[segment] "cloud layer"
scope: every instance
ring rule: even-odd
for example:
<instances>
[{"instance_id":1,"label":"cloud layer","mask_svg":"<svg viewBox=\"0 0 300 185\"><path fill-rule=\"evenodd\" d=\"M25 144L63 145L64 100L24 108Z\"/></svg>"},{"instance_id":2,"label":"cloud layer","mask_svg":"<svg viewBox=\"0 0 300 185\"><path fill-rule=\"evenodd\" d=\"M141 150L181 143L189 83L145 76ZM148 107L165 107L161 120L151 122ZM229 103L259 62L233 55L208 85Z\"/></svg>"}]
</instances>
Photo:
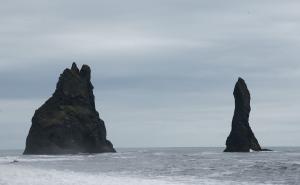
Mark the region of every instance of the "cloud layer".
<instances>
[{"instance_id":1,"label":"cloud layer","mask_svg":"<svg viewBox=\"0 0 300 185\"><path fill-rule=\"evenodd\" d=\"M59 74L74 61L80 64L86 63L92 67L92 80L95 87L96 104L102 117L106 122L109 137L117 147L166 146L223 146L230 129L230 125L233 112L233 88L238 76L242 76L246 81L252 94L252 103L251 124L259 140L265 145L274 145L299 146L299 119L297 106L300 100L298 82L300 75L299 51L300 31L300 1L257 1L242 2L234 0L225 1L164 0L144 1L139 0L119 1L115 0L105 1L90 0L85 2L79 1L8 1L0 0L0 82L1 86L0 99L1 104L0 113L0 148L23 148L33 112L52 94Z\"/></svg>"}]
</instances>

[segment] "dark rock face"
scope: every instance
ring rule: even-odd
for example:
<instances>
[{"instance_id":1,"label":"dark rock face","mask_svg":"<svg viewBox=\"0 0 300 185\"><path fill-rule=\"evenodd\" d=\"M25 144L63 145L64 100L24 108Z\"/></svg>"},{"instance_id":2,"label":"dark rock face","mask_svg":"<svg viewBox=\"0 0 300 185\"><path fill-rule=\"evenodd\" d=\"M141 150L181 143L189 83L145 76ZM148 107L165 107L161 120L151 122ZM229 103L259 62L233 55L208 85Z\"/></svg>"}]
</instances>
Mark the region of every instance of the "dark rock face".
<instances>
[{"instance_id":1,"label":"dark rock face","mask_svg":"<svg viewBox=\"0 0 300 185\"><path fill-rule=\"evenodd\" d=\"M81 70L78 69L74 62L71 69L65 69L63 73L61 74L54 93L35 113L32 119L32 123L26 142L26 146L24 154L63 154L88 153L115 152L112 143L106 139L106 130L104 121L99 118L99 115L95 108L95 105L93 91L93 86L90 81L91 77L91 70L89 66L85 65L82 66Z\"/></svg>"},{"instance_id":2,"label":"dark rock face","mask_svg":"<svg viewBox=\"0 0 300 185\"><path fill-rule=\"evenodd\" d=\"M237 83L236 84L234 89L235 105L235 109L233 118L232 123L232 129L226 141L226 148L224 152L249 152L250 150L251 149L255 151L260 151L262 150L255 136L250 127L249 122L249 115L251 110L250 103L250 94L246 85L245 81L241 78L239 78Z\"/></svg>"}]
</instances>

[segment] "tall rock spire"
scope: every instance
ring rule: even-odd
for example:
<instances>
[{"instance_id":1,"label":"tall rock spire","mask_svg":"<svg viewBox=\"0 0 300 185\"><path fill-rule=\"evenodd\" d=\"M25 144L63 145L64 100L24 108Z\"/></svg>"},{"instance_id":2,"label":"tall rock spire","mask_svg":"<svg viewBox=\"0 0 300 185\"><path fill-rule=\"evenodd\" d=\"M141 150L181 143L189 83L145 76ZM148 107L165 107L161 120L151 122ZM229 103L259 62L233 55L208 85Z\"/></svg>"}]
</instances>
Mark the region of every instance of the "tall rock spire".
<instances>
[{"instance_id":1,"label":"tall rock spire","mask_svg":"<svg viewBox=\"0 0 300 185\"><path fill-rule=\"evenodd\" d=\"M249 91L245 82L242 78L239 78L235 86L233 96L234 94L235 102L235 109L233 118L232 123L232 129L226 141L226 148L223 152L249 152L250 150L251 149L255 151L260 151L262 150L249 124L249 115L251 110L250 103L251 98L250 95Z\"/></svg>"},{"instance_id":2,"label":"tall rock spire","mask_svg":"<svg viewBox=\"0 0 300 185\"><path fill-rule=\"evenodd\" d=\"M62 154L85 153L116 152L115 151L111 142L106 139L106 130L104 121L100 119L95 107L95 103L93 91L93 86L90 81L91 75L91 68L84 64L80 71L75 63L73 63L71 69L65 69L63 73L60 76L54 93L40 108L36 110L32 119L32 123L26 142L26 146L24 154Z\"/></svg>"}]
</instances>

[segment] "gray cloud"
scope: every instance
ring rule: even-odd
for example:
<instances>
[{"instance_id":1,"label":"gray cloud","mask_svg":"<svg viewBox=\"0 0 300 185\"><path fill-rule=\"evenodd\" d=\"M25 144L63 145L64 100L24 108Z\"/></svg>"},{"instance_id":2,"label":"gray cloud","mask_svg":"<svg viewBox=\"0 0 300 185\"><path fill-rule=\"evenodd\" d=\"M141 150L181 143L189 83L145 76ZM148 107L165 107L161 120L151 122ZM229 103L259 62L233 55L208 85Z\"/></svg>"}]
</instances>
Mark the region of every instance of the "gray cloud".
<instances>
[{"instance_id":1,"label":"gray cloud","mask_svg":"<svg viewBox=\"0 0 300 185\"><path fill-rule=\"evenodd\" d=\"M130 0L125 2L116 0L108 1L35 1L0 1L0 82L1 86L0 99L1 104L0 121L2 128L0 132L1 141L7 140L10 142L0 142L0 148L22 148L34 110L38 107L53 93L59 74L74 61L89 64L93 71L92 76L98 108L103 118L107 123L109 137L117 147L160 146L223 146L229 130L233 109L232 89L238 76L244 77L252 93L252 107L251 122L256 135L266 145L299 145L297 107L300 89L297 85L300 74L300 64L298 60L300 4L298 1L252 1L247 2L235 1L205 1L183 0L150 1ZM288 137L277 138L278 133Z\"/></svg>"}]
</instances>

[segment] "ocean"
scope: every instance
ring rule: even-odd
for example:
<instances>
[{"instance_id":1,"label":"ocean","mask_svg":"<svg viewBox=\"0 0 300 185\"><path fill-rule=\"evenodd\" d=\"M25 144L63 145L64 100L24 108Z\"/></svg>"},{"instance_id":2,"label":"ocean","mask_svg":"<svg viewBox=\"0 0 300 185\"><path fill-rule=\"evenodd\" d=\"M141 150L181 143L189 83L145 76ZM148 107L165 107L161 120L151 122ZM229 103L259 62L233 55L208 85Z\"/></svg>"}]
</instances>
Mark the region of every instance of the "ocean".
<instances>
[{"instance_id":1,"label":"ocean","mask_svg":"<svg viewBox=\"0 0 300 185\"><path fill-rule=\"evenodd\" d=\"M221 151L225 148L145 148L117 149L118 153L70 155L33 155L23 156L21 150L0 151L0 185L203 185L248 185L271 184L283 184L296 185L300 184L300 147L291 147L278 148L273 148L273 152L225 153Z\"/></svg>"}]
</instances>

